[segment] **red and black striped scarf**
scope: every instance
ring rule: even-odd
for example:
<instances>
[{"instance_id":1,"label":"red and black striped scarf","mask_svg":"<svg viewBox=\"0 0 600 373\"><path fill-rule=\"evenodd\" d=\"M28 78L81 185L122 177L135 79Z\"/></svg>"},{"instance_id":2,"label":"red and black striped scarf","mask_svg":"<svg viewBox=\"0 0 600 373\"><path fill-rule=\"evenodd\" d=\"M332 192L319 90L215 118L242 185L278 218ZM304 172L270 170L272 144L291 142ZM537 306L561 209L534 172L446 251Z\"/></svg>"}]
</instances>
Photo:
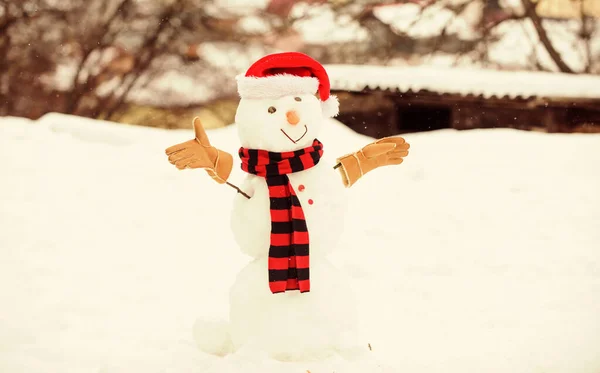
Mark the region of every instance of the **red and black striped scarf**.
<instances>
[{"instance_id":1,"label":"red and black striped scarf","mask_svg":"<svg viewBox=\"0 0 600 373\"><path fill-rule=\"evenodd\" d=\"M315 139L310 147L291 152L271 152L263 150L240 148L239 153L242 163L242 170L249 173L265 178L268 186L270 202L271 230L268 265L270 290L274 293L284 292L288 290L298 290L302 292L310 291L309 268L309 236L304 214L299 200L288 178L288 174L305 170L313 167L318 163L323 153L323 146L321 142Z\"/></svg>"}]
</instances>

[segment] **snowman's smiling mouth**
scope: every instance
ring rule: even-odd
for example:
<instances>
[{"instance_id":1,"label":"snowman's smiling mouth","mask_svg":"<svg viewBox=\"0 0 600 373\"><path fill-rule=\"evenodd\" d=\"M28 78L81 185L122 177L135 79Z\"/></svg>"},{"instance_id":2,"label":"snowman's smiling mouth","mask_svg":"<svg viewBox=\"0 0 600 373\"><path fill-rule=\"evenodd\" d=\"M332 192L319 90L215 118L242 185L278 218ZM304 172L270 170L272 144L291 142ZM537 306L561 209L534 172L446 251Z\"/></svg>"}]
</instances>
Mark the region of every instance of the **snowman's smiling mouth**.
<instances>
[{"instance_id":1,"label":"snowman's smiling mouth","mask_svg":"<svg viewBox=\"0 0 600 373\"><path fill-rule=\"evenodd\" d=\"M306 134L308 130L306 125L304 125L305 129L304 134L299 138L295 140L293 140L282 128L281 130L286 137L295 144L303 138Z\"/></svg>"}]
</instances>

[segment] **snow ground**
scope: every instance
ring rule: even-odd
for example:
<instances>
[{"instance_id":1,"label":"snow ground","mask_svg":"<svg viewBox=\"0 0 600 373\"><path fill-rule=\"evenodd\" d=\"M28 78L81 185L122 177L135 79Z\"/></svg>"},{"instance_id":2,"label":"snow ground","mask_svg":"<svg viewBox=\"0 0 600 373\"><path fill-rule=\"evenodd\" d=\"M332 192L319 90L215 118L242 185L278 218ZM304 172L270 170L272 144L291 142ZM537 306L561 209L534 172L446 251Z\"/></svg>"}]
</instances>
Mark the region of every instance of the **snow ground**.
<instances>
[{"instance_id":1,"label":"snow ground","mask_svg":"<svg viewBox=\"0 0 600 373\"><path fill-rule=\"evenodd\" d=\"M227 291L239 269L248 261L235 246L227 225L233 191L213 182L200 171L178 171L167 162L162 149L191 137L191 131L168 131L111 124L52 114L36 122L13 118L0 118L0 228L0 373L51 372L262 372L377 372L597 373L600 365L600 135L551 135L502 129L459 132L449 130L405 136L412 146L410 155L402 166L374 171L350 190L350 209L345 238L333 261L350 274L361 301L359 307L365 345L370 342L376 362L347 363L337 360L313 363L282 363L241 356L221 358L202 354L192 341L192 325L197 318L219 319L228 313ZM322 137L326 156L334 157L367 143L368 139L354 133L333 120ZM238 150L234 126L208 132L214 144L231 152ZM232 179L240 180L242 171L236 170Z\"/></svg>"}]
</instances>

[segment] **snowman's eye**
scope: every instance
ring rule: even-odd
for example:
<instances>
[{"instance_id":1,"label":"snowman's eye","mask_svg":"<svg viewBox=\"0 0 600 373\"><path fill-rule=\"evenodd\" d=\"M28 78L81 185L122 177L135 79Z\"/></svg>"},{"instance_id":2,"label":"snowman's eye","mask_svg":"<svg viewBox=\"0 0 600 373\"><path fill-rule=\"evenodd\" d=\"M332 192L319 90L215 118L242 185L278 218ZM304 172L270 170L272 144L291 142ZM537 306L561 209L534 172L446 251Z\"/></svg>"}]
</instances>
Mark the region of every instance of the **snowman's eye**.
<instances>
[{"instance_id":1,"label":"snowman's eye","mask_svg":"<svg viewBox=\"0 0 600 373\"><path fill-rule=\"evenodd\" d=\"M276 108L272 106L268 108L268 112L270 113L274 113L276 112Z\"/></svg>"},{"instance_id":2,"label":"snowman's eye","mask_svg":"<svg viewBox=\"0 0 600 373\"><path fill-rule=\"evenodd\" d=\"M294 98L296 102L297 100L298 102L302 101L300 97L296 97Z\"/></svg>"}]
</instances>

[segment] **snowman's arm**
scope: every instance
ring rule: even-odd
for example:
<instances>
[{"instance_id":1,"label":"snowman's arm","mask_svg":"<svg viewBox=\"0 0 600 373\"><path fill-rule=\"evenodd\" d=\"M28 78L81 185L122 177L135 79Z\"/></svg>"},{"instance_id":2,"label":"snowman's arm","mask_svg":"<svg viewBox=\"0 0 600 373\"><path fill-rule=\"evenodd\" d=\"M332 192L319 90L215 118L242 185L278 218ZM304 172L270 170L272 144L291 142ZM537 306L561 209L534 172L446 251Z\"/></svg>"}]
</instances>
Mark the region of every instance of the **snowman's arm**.
<instances>
[{"instance_id":1,"label":"snowman's arm","mask_svg":"<svg viewBox=\"0 0 600 373\"><path fill-rule=\"evenodd\" d=\"M225 184L233 188L240 194L244 196L245 198L250 199L251 197L240 188L227 180L231 173L233 165L233 158L231 154L221 150L217 148L218 156L214 168L207 168L205 169L211 178L221 184Z\"/></svg>"},{"instance_id":2,"label":"snowman's arm","mask_svg":"<svg viewBox=\"0 0 600 373\"><path fill-rule=\"evenodd\" d=\"M226 184L231 187L237 190L238 193L243 195L246 199L250 199L251 197L237 186L236 185L231 183L227 181Z\"/></svg>"},{"instance_id":3,"label":"snowman's arm","mask_svg":"<svg viewBox=\"0 0 600 373\"><path fill-rule=\"evenodd\" d=\"M251 198L238 187L228 181L233 165L233 158L231 154L227 152L212 146L206 133L198 117L193 120L193 126L195 135L194 139L169 147L165 151L170 163L174 165L181 170L191 168L191 169L200 168L204 169L213 180L220 184L226 184L234 189L248 199Z\"/></svg>"},{"instance_id":4,"label":"snowman's arm","mask_svg":"<svg viewBox=\"0 0 600 373\"><path fill-rule=\"evenodd\" d=\"M383 166L400 164L408 154L409 145L402 137L388 137L376 141L367 145L360 150L356 152L348 154L337 159L337 163L333 168L338 170L341 176L344 186L348 188L357 182L362 176L375 169Z\"/></svg>"}]
</instances>

